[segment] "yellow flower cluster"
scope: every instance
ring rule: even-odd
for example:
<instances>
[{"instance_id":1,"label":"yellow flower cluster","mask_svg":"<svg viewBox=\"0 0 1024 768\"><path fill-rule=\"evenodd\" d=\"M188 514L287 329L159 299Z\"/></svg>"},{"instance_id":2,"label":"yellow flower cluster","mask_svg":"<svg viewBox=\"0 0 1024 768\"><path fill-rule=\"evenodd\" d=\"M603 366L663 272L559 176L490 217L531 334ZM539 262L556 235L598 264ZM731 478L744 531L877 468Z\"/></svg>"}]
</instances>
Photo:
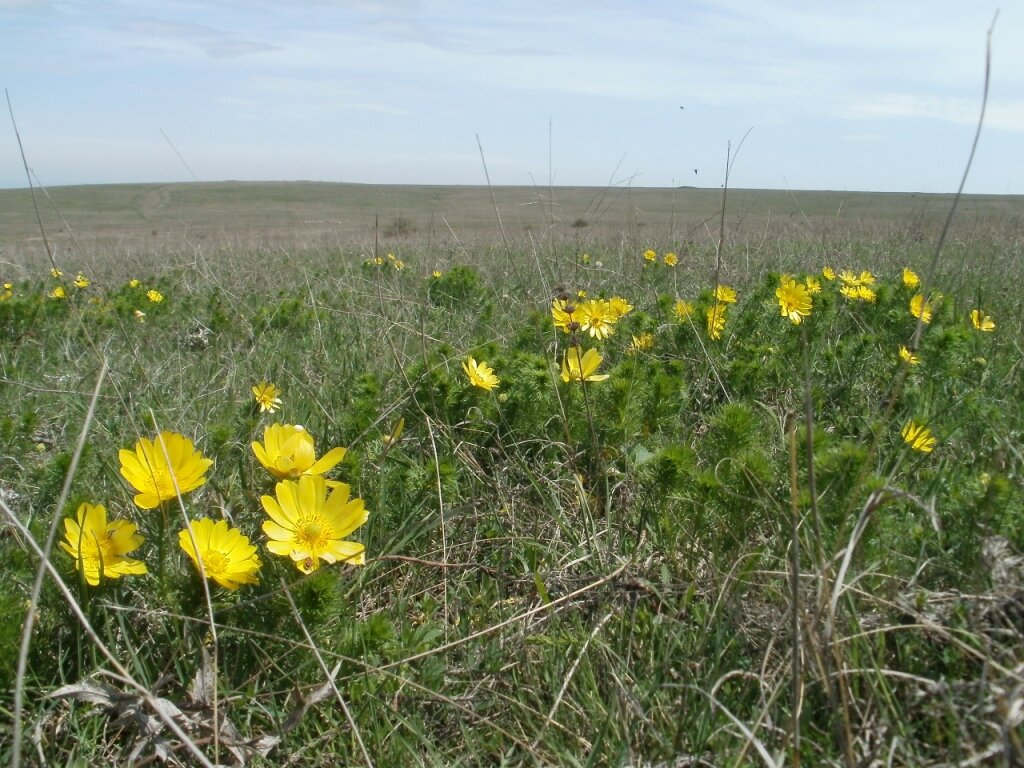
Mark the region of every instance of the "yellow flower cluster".
<instances>
[{"instance_id":1,"label":"yellow flower cluster","mask_svg":"<svg viewBox=\"0 0 1024 768\"><path fill-rule=\"evenodd\" d=\"M871 287L876 282L876 278L870 271L864 270L857 274L850 270L844 270L839 273L838 277L841 283L840 293L849 300L870 303L875 303L877 296L875 290Z\"/></svg>"},{"instance_id":2,"label":"yellow flower cluster","mask_svg":"<svg viewBox=\"0 0 1024 768\"><path fill-rule=\"evenodd\" d=\"M322 477L345 456L345 448L334 448L317 461L313 438L299 425L275 424L264 429L264 442L251 444L257 459L278 481L274 496L262 496L261 504L268 517L260 526L268 538L267 550L287 558L306 574L319 567L321 561L363 564L365 551L361 543L342 540L369 519L362 499L350 497L349 485ZM191 440L178 433L163 430L154 438L139 438L133 450L120 450L120 473L136 492L134 503L142 510L167 509L166 504L204 485L212 461L196 450ZM124 520L108 520L105 506L82 503L73 518L65 518L65 536L61 544L89 585L131 574L146 574L148 569L143 561L128 557L145 542L134 523ZM199 519L186 520L186 527L178 532L178 545L201 575L230 590L258 582L258 572L262 565L256 548L243 533L225 520Z\"/></svg>"}]
</instances>

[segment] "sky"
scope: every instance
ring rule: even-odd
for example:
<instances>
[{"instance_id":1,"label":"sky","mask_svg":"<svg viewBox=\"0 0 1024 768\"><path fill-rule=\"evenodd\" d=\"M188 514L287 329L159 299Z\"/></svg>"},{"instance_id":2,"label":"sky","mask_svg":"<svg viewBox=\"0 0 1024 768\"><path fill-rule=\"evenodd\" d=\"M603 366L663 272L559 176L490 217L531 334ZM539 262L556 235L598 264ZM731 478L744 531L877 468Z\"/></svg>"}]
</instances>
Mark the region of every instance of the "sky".
<instances>
[{"instance_id":1,"label":"sky","mask_svg":"<svg viewBox=\"0 0 1024 768\"><path fill-rule=\"evenodd\" d=\"M506 185L721 186L731 156L730 187L922 192L955 192L963 173L981 106L987 33L993 21L990 94L981 139L965 191L1024 195L1024 0L995 4L957 0L514 0L211 0L203 2L172 0L0 0L0 87L6 90L34 180L42 185L239 180L305 180L409 184L487 184ZM0 189L28 185L12 121L5 113L0 116Z\"/></svg>"}]
</instances>

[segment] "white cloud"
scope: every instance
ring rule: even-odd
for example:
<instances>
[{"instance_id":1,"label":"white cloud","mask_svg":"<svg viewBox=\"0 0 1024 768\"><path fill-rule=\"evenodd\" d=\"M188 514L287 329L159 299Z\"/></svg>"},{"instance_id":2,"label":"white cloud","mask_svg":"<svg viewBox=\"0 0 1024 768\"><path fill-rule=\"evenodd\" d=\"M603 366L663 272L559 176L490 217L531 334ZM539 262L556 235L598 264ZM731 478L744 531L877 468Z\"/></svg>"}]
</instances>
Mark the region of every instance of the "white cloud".
<instances>
[{"instance_id":1,"label":"white cloud","mask_svg":"<svg viewBox=\"0 0 1024 768\"><path fill-rule=\"evenodd\" d=\"M847 112L848 116L856 119L923 118L959 124L977 124L981 107L980 100L949 97L930 97L911 94L884 94L869 100L861 100L851 104ZM1018 133L1024 133L1024 101L1003 101L987 104L984 127Z\"/></svg>"}]
</instances>

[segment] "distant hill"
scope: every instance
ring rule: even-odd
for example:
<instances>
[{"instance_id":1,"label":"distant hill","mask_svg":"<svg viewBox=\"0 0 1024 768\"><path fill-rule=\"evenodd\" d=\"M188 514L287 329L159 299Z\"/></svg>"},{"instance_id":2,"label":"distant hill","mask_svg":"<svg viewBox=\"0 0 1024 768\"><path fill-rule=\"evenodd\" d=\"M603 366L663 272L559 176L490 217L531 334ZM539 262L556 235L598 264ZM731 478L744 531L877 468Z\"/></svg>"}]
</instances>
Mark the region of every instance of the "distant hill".
<instances>
[{"instance_id":1,"label":"distant hill","mask_svg":"<svg viewBox=\"0 0 1024 768\"><path fill-rule=\"evenodd\" d=\"M583 243L626 236L656 246L717 238L722 197L720 189L616 187L513 187L386 185L298 181L147 184L58 187L36 194L48 236L59 247L69 247L68 226L80 241L111 246L158 250L193 246L224 247L276 246L315 247L396 242L480 244L501 243L498 215L508 240L567 238ZM729 189L726 211L726 228L732 238L803 236L827 231L913 229L925 237L948 213L952 195ZM38 248L39 230L29 190L0 190L0 250ZM957 220L972 226L1019 226L1024 209L1024 198L1013 196L965 196Z\"/></svg>"}]
</instances>

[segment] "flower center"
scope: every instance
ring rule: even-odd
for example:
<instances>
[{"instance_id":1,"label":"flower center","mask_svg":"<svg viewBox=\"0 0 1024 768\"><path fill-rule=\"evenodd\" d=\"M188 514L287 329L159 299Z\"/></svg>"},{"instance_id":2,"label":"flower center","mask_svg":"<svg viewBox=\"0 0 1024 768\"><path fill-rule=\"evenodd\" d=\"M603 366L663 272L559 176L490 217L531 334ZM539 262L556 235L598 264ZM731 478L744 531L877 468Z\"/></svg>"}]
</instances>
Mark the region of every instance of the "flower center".
<instances>
[{"instance_id":1,"label":"flower center","mask_svg":"<svg viewBox=\"0 0 1024 768\"><path fill-rule=\"evenodd\" d=\"M94 536L86 534L82 539L81 544L81 555L84 562L92 561L98 564L102 563L107 564L112 563L117 558L117 554L113 549L111 539L104 535L100 536Z\"/></svg>"},{"instance_id":2,"label":"flower center","mask_svg":"<svg viewBox=\"0 0 1024 768\"><path fill-rule=\"evenodd\" d=\"M229 559L222 553L215 550L206 550L202 555L202 562L207 575L210 576L220 575L226 572L229 565Z\"/></svg>"},{"instance_id":3,"label":"flower center","mask_svg":"<svg viewBox=\"0 0 1024 768\"><path fill-rule=\"evenodd\" d=\"M313 556L317 556L326 549L331 533L330 529L321 516L307 516L300 518L296 527L295 540L300 549L307 551Z\"/></svg>"}]
</instances>

